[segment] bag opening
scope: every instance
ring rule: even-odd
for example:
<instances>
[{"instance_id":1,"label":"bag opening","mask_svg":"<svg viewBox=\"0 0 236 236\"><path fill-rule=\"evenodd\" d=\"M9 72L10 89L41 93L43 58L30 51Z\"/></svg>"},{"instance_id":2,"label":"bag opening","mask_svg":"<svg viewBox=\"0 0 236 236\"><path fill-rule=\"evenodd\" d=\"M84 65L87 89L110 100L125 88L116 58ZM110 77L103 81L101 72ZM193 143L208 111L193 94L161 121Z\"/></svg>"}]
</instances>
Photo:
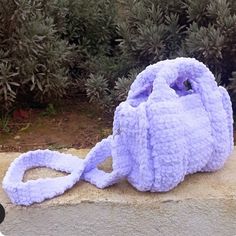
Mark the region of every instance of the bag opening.
<instances>
[{"instance_id":1,"label":"bag opening","mask_svg":"<svg viewBox=\"0 0 236 236\"><path fill-rule=\"evenodd\" d=\"M191 83L188 79L185 80L177 78L174 82L170 84L170 88L174 90L176 94L180 97L188 95L194 93L194 89L193 91Z\"/></svg>"}]
</instances>

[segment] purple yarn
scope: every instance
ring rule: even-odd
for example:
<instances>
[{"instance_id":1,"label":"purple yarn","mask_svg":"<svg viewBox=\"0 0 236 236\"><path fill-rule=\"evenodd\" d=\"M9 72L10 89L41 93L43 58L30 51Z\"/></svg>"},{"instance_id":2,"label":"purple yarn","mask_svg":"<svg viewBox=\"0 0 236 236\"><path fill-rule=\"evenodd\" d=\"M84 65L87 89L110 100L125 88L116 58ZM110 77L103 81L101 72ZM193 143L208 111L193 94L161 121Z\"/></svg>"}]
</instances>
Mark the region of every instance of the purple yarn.
<instances>
[{"instance_id":1,"label":"purple yarn","mask_svg":"<svg viewBox=\"0 0 236 236\"><path fill-rule=\"evenodd\" d=\"M13 203L19 205L28 205L48 199L63 193L81 179L89 182L100 188L104 188L125 178L137 189L141 191L164 192L170 190L183 181L185 176L191 173L216 171L223 166L233 149L233 123L231 102L227 91L222 87L218 87L213 75L205 65L192 58L178 58L174 60L165 60L149 66L137 76L130 89L127 100L123 102L116 108L113 126L113 135L103 140L92 149L84 160L74 156L53 151L45 150L30 151L21 155L11 164L3 180L3 188ZM42 166L69 173L66 177L39 179L22 182L23 176L27 169ZM105 160L109 156L113 156L113 171L109 174L97 169L97 165ZM184 84L185 79L191 83L191 90L186 90Z\"/></svg>"}]
</instances>

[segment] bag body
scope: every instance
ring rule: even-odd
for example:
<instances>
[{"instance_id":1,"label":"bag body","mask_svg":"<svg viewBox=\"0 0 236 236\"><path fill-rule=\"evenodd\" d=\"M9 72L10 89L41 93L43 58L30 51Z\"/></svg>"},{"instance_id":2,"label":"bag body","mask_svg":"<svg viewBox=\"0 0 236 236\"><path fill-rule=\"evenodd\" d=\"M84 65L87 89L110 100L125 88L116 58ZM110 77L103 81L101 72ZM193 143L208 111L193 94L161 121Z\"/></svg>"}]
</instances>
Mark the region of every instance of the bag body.
<instances>
[{"instance_id":1,"label":"bag body","mask_svg":"<svg viewBox=\"0 0 236 236\"><path fill-rule=\"evenodd\" d=\"M100 188L104 188L126 178L130 184L140 191L164 192L170 190L184 180L185 175L197 172L205 172L216 171L223 166L233 149L233 126L232 105L227 91L222 87L218 87L213 75L203 63L191 58L179 58L172 60L162 61L148 67L139 74L131 86L127 100L123 102L116 108L113 125L113 134L96 145L91 149L84 161L71 155L45 150L39 150L23 154L12 163L3 180L3 187L13 203L21 205L29 205L61 194L81 179L89 182ZM26 170L38 166L43 166L70 173L64 177L41 179L22 182L23 175ZM110 155L113 159L113 169L112 173L106 173L96 167ZM190 90L185 88L186 80L191 86Z\"/></svg>"},{"instance_id":2,"label":"bag body","mask_svg":"<svg viewBox=\"0 0 236 236\"><path fill-rule=\"evenodd\" d=\"M220 169L224 164L229 155L233 149L233 124L231 103L227 91L222 87L218 87L216 83L213 75L205 65L194 59L188 58L177 58L179 59L163 61L153 65L149 66L137 76L137 78L131 86L127 101L120 105L121 108L115 118L115 123L119 123L120 134L124 133L120 138L120 146L125 146L129 149L127 158L131 158L132 168L128 176L128 181L140 191L149 191L157 192L170 190L182 181L186 175L201 171L214 171ZM187 90L184 83L187 79L193 89ZM117 132L114 125L113 133Z\"/></svg>"}]
</instances>

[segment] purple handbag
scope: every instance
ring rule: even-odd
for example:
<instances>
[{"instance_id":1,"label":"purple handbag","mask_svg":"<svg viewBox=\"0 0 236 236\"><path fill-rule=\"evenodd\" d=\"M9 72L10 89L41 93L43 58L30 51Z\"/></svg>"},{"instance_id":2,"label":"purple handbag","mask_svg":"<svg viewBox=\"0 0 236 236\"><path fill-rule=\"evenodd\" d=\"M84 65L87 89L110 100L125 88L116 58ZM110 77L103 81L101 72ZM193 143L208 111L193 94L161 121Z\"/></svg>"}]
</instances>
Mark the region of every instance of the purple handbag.
<instances>
[{"instance_id":1,"label":"purple handbag","mask_svg":"<svg viewBox=\"0 0 236 236\"><path fill-rule=\"evenodd\" d=\"M72 155L60 153L55 151L43 150L30 151L19 156L10 166L3 180L3 188L13 203L19 205L29 205L36 202L40 202L63 193L81 179L89 182L100 188L104 188L126 178L132 186L141 191L162 192L171 190L184 180L184 176L197 172L206 172L215 171L222 168L233 149L233 123L231 102L227 91L222 87L218 86L212 73L203 63L191 58L178 58L173 60L165 60L149 66L139 74L131 86L127 100L123 102L116 108L113 126L113 134L99 143L90 151L85 159L81 159ZM25 171L34 167L46 167L61 171L67 172L68 176L33 180L22 182ZM97 165L104 161L110 155L113 159L113 172L107 173L98 169ZM192 88L187 89L185 85L187 79Z\"/></svg>"}]
</instances>

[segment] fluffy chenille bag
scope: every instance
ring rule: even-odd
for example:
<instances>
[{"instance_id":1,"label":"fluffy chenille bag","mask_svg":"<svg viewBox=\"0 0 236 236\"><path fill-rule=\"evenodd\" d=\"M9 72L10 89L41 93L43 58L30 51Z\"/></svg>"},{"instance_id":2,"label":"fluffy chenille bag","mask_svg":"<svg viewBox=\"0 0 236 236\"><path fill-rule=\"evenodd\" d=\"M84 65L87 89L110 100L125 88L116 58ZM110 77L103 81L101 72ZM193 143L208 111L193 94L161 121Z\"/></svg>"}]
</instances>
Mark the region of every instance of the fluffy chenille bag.
<instances>
[{"instance_id":1,"label":"fluffy chenille bag","mask_svg":"<svg viewBox=\"0 0 236 236\"><path fill-rule=\"evenodd\" d=\"M141 191L163 192L170 190L183 181L185 176L197 172L205 172L216 171L222 167L233 149L233 125L231 101L227 92L223 87L218 87L213 75L205 65L192 58L178 58L174 60L165 60L149 66L137 76L130 89L127 100L123 102L116 108L113 126L113 134L96 145L88 154L84 160L71 155L47 150L37 150L24 153L11 164L3 180L3 187L13 204L28 205L45 200L61 194L81 179L89 182L100 188L104 188L125 178L137 189ZM42 166L69 173L66 177L40 179L22 182L23 176L26 170L35 167L42 167ZM113 170L110 174L98 169L97 165L110 156L113 158ZM186 79L192 87L187 90L185 84Z\"/></svg>"}]
</instances>

